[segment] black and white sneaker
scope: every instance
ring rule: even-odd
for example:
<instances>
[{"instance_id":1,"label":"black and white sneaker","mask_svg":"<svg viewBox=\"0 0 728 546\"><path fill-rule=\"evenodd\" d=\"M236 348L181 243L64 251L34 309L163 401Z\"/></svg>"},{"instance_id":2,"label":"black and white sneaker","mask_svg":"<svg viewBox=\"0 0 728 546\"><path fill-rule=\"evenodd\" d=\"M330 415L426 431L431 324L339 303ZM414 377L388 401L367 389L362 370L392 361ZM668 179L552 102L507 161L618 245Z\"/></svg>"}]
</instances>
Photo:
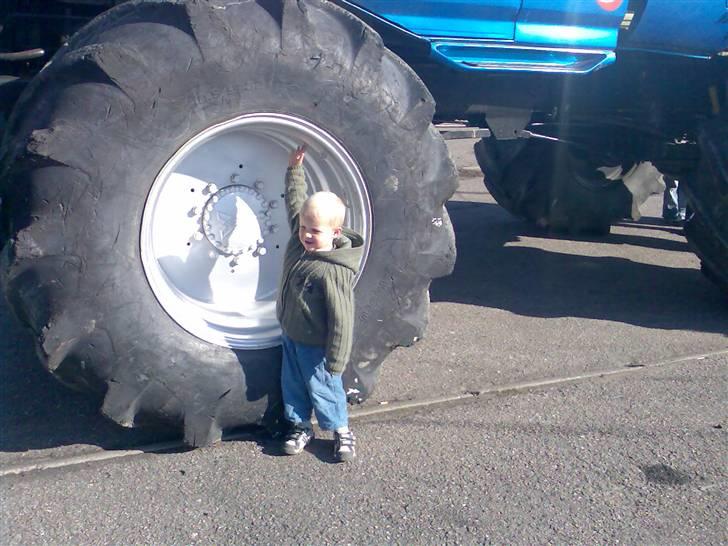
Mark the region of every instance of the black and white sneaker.
<instances>
[{"instance_id":1,"label":"black and white sneaker","mask_svg":"<svg viewBox=\"0 0 728 546\"><path fill-rule=\"evenodd\" d=\"M283 450L286 455L293 455L300 454L308 443L314 438L314 431L310 428L299 425L294 425L289 432L286 437L283 444Z\"/></svg>"},{"instance_id":2,"label":"black and white sneaker","mask_svg":"<svg viewBox=\"0 0 728 546\"><path fill-rule=\"evenodd\" d=\"M350 429L349 431L340 433L338 432L334 432L335 445L334 446L335 456L338 462L348 462L354 459L356 455L355 448L356 439L352 431Z\"/></svg>"}]
</instances>

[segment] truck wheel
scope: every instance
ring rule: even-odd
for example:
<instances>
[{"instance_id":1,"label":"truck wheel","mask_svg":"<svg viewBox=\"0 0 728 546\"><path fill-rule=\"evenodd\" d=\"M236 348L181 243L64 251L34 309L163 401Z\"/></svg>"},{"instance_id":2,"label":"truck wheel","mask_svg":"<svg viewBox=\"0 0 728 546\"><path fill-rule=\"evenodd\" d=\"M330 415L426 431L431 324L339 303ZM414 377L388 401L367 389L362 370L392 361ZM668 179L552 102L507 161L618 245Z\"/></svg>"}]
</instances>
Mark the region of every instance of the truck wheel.
<instances>
[{"instance_id":1,"label":"truck wheel","mask_svg":"<svg viewBox=\"0 0 728 546\"><path fill-rule=\"evenodd\" d=\"M698 138L701 151L701 159L698 169L684 187L688 198L689 206L693 213L684 225L684 232L691 246L702 261L701 268L707 277L728 294L728 117L721 119L715 119L703 125Z\"/></svg>"},{"instance_id":2,"label":"truck wheel","mask_svg":"<svg viewBox=\"0 0 728 546\"><path fill-rule=\"evenodd\" d=\"M385 48L377 34L351 14L323 0L281 0L221 3L202 0L138 0L121 4L98 17L71 39L26 89L9 124L3 160L2 217L11 236L3 251L2 276L5 293L16 314L36 335L41 358L50 371L67 384L104 394L102 412L125 427L160 419L183 427L185 442L196 447L218 441L223 430L278 415L280 349L275 304L282 253L289 234L281 199L288 152L298 143L308 142L306 165L311 190L331 189L348 203L348 225L365 235L365 256L355 290L357 309L353 355L345 380L351 398L362 400L372 391L378 366L394 347L412 344L426 328L429 281L452 271L455 256L452 231L443 206L456 187L455 171L442 139L431 124L435 102L410 68Z\"/></svg>"},{"instance_id":3,"label":"truck wheel","mask_svg":"<svg viewBox=\"0 0 728 546\"><path fill-rule=\"evenodd\" d=\"M625 170L620 167L606 167L561 145L539 140L522 140L499 141L493 138L485 138L475 144L475 155L484 174L485 185L495 200L509 212L555 232L607 234L613 221L627 217L639 218L639 205L651 194L663 188L660 173L649 163L642 163Z\"/></svg>"}]
</instances>

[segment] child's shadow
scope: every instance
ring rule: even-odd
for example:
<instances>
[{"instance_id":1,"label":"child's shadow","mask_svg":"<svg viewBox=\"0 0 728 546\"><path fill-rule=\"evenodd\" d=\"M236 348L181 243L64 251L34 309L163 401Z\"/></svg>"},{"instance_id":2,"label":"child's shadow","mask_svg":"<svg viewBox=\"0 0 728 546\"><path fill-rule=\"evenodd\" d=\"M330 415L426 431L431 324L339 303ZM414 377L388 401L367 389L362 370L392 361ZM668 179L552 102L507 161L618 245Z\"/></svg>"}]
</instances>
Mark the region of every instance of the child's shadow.
<instances>
[{"instance_id":1,"label":"child's shadow","mask_svg":"<svg viewBox=\"0 0 728 546\"><path fill-rule=\"evenodd\" d=\"M314 438L304 449L305 452L313 455L323 462L330 464L336 464L338 462L334 454L334 440L326 438ZM284 436L276 437L272 437L266 434L265 436L259 436L255 438L256 443L260 446L263 454L275 457L296 457L284 453L282 446L284 440ZM297 456L305 456L305 454L301 454Z\"/></svg>"},{"instance_id":2,"label":"child's shadow","mask_svg":"<svg viewBox=\"0 0 728 546\"><path fill-rule=\"evenodd\" d=\"M334 451L334 440L332 439L315 438L306 448L307 451L315 456L323 462L331 464L338 464L338 461L335 456Z\"/></svg>"}]
</instances>

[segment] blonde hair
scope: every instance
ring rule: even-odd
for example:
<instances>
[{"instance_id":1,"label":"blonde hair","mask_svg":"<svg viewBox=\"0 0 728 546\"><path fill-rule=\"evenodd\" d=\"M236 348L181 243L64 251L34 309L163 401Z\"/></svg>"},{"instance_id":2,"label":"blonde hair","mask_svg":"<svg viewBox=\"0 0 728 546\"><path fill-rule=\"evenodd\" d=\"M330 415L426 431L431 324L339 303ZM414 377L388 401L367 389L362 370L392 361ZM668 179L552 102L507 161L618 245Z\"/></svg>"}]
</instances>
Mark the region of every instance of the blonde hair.
<instances>
[{"instance_id":1,"label":"blonde hair","mask_svg":"<svg viewBox=\"0 0 728 546\"><path fill-rule=\"evenodd\" d=\"M326 191L320 191L311 195L304 203L301 210L301 215L304 215L332 228L338 228L342 227L345 219L346 208L343 202L336 194Z\"/></svg>"}]
</instances>

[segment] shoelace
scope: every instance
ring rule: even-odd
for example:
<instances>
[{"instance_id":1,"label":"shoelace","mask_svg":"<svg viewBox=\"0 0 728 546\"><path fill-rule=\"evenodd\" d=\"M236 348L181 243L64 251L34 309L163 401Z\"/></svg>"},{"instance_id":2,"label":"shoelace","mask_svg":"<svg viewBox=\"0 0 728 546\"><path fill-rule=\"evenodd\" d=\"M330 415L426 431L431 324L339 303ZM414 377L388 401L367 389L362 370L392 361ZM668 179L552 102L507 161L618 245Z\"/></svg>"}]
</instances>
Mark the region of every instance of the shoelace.
<instances>
[{"instance_id":1,"label":"shoelace","mask_svg":"<svg viewBox=\"0 0 728 546\"><path fill-rule=\"evenodd\" d=\"M302 438L310 436L310 431L303 429L295 429L289 433L286 438L287 441L297 441Z\"/></svg>"}]
</instances>

